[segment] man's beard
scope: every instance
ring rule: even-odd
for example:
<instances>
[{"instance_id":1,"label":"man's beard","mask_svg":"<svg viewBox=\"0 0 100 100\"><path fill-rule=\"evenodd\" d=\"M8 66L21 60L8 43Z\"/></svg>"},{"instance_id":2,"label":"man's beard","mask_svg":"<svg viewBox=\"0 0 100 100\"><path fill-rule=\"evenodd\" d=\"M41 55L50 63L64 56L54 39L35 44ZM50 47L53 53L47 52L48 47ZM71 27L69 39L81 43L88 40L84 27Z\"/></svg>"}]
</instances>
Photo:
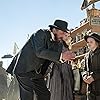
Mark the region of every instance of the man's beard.
<instances>
[{"instance_id":1,"label":"man's beard","mask_svg":"<svg viewBox=\"0 0 100 100\"><path fill-rule=\"evenodd\" d=\"M59 41L57 42L62 41L62 38L58 38L56 33L55 35L54 33L54 37L55 41Z\"/></svg>"}]
</instances>

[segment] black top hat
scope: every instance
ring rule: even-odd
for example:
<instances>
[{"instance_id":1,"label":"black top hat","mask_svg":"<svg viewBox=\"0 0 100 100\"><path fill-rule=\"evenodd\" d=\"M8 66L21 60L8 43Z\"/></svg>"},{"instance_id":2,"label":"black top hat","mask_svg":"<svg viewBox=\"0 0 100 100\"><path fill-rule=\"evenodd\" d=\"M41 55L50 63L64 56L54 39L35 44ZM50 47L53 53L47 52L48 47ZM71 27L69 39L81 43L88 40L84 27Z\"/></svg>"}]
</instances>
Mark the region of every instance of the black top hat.
<instances>
[{"instance_id":1,"label":"black top hat","mask_svg":"<svg viewBox=\"0 0 100 100\"><path fill-rule=\"evenodd\" d=\"M95 33L90 34L92 35L88 35L84 36L85 41L87 42L87 39L90 37L94 39L95 41L100 42L100 35L99 35Z\"/></svg>"},{"instance_id":2,"label":"black top hat","mask_svg":"<svg viewBox=\"0 0 100 100\"><path fill-rule=\"evenodd\" d=\"M68 27L68 23L66 21L60 20L55 20L54 25L49 25L49 27L53 27L61 30L65 32L69 31L70 30L66 27Z\"/></svg>"}]
</instances>

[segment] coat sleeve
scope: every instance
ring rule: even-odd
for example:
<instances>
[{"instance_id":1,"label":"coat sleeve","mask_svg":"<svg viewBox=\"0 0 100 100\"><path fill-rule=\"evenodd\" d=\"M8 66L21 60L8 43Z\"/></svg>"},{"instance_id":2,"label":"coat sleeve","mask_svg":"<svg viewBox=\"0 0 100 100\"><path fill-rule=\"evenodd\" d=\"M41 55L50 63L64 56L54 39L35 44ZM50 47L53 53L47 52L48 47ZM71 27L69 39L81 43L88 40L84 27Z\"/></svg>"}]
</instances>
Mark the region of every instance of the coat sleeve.
<instances>
[{"instance_id":1,"label":"coat sleeve","mask_svg":"<svg viewBox=\"0 0 100 100\"><path fill-rule=\"evenodd\" d=\"M97 52L94 56L94 57L93 61L95 62L93 65L93 75L92 75L95 81L96 80L100 80L100 50L99 48Z\"/></svg>"},{"instance_id":2,"label":"coat sleeve","mask_svg":"<svg viewBox=\"0 0 100 100\"><path fill-rule=\"evenodd\" d=\"M47 38L47 34L42 30L41 29L38 31L37 32L34 36L33 40L35 49L35 52L37 57L45 59L56 62L59 62L60 57L61 53L61 50L57 51L59 52L49 49L47 46L47 39L50 39L48 38Z\"/></svg>"},{"instance_id":3,"label":"coat sleeve","mask_svg":"<svg viewBox=\"0 0 100 100\"><path fill-rule=\"evenodd\" d=\"M98 70L93 72L92 77L93 75L94 80L100 80L100 69Z\"/></svg>"}]
</instances>

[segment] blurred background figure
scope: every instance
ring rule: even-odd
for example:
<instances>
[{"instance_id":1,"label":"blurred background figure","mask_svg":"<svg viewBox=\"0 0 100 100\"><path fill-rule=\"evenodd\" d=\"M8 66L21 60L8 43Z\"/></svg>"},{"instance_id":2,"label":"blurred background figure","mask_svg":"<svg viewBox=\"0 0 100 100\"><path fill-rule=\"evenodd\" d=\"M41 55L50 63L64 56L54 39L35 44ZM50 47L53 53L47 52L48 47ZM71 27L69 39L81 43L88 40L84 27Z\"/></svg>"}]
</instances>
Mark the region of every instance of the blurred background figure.
<instances>
[{"instance_id":1,"label":"blurred background figure","mask_svg":"<svg viewBox=\"0 0 100 100\"><path fill-rule=\"evenodd\" d=\"M3 63L4 62L0 61L0 100L4 100L2 99L6 100L7 98L7 74L4 68L2 67Z\"/></svg>"}]
</instances>

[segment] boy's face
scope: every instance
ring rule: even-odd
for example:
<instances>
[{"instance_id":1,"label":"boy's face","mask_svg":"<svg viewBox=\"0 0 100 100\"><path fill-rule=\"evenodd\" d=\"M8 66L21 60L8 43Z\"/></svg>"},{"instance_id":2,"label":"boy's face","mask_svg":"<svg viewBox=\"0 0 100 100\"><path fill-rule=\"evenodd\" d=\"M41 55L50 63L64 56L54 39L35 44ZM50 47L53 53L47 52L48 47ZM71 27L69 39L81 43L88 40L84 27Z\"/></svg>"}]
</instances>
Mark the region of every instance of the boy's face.
<instances>
[{"instance_id":1,"label":"boy's face","mask_svg":"<svg viewBox=\"0 0 100 100\"><path fill-rule=\"evenodd\" d=\"M97 43L93 38L89 37L88 39L87 37L87 43L88 47L92 50L97 47Z\"/></svg>"}]
</instances>

